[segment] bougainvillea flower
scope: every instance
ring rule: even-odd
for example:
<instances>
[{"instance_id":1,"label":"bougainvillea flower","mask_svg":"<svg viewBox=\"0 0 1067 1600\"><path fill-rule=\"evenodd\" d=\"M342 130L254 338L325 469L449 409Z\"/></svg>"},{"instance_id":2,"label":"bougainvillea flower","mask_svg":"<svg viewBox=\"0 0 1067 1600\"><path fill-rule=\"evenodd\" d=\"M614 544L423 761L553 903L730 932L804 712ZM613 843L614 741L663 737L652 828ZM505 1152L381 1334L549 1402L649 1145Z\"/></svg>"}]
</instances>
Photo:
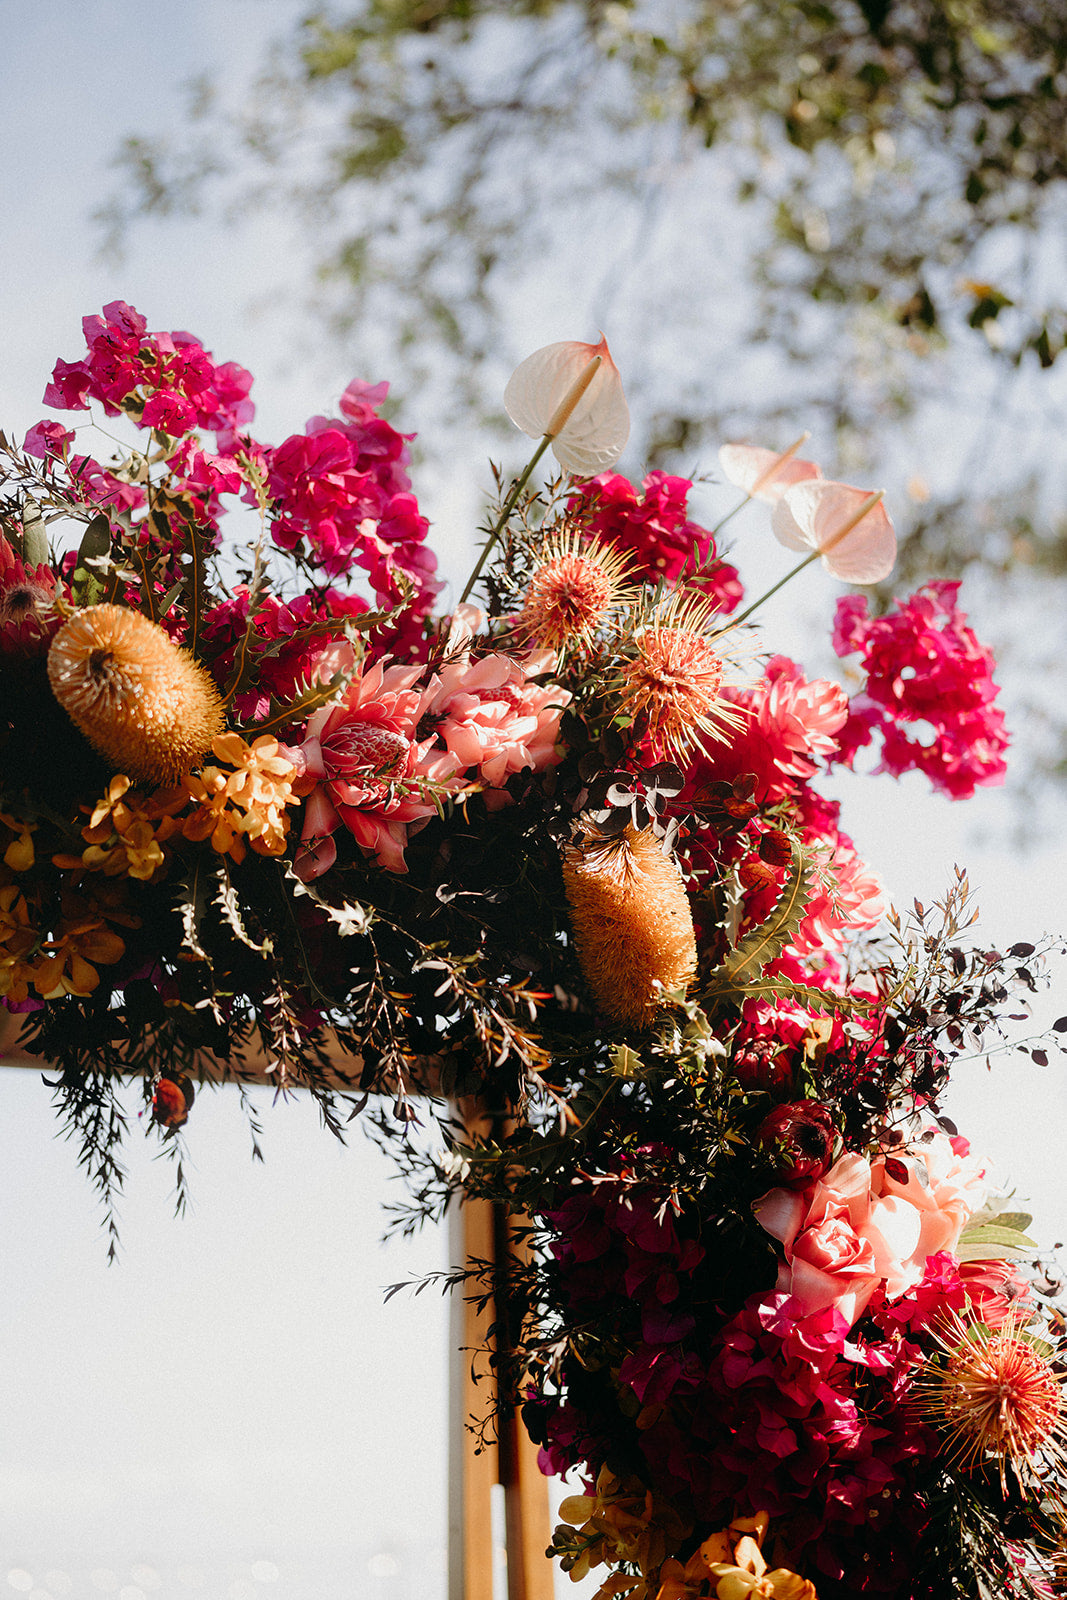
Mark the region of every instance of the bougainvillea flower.
<instances>
[{"instance_id":1,"label":"bougainvillea flower","mask_svg":"<svg viewBox=\"0 0 1067 1600\"><path fill-rule=\"evenodd\" d=\"M879 582L891 572L897 554L894 527L881 499L881 492L870 492L830 480L814 479L787 488L773 511L771 528L779 542L791 550L820 553L825 570L843 581L863 584Z\"/></svg>"},{"instance_id":2,"label":"bougainvillea flower","mask_svg":"<svg viewBox=\"0 0 1067 1600\"><path fill-rule=\"evenodd\" d=\"M543 347L524 360L513 373L504 392L504 406L513 423L533 438L550 437L552 452L566 471L586 478L615 465L629 437L630 419L619 372L609 352L606 339L602 336L597 346L578 341L564 341Z\"/></svg>"},{"instance_id":3,"label":"bougainvillea flower","mask_svg":"<svg viewBox=\"0 0 1067 1600\"><path fill-rule=\"evenodd\" d=\"M724 444L719 451L720 466L727 480L750 496L775 506L788 488L803 481L822 478L821 470L815 463L797 457L796 452L809 436L804 434L785 451L780 453L761 447L738 444Z\"/></svg>"}]
</instances>

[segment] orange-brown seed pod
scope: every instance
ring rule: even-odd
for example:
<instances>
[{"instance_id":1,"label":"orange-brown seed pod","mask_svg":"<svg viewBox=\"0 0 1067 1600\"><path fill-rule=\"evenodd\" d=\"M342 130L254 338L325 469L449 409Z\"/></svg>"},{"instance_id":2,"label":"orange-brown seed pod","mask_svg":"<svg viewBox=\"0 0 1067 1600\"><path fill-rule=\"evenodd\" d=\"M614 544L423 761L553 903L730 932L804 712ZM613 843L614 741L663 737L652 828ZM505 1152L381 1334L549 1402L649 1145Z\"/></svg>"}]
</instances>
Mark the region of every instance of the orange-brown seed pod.
<instances>
[{"instance_id":1,"label":"orange-brown seed pod","mask_svg":"<svg viewBox=\"0 0 1067 1600\"><path fill-rule=\"evenodd\" d=\"M608 840L590 830L581 830L563 850L563 880L570 908L577 956L584 976L599 1007L618 1020L642 1027L651 1023L664 991L687 986L696 972L697 955L691 911L678 865L665 854L652 829L638 831L629 824L622 834Z\"/></svg>"},{"instance_id":2,"label":"orange-brown seed pod","mask_svg":"<svg viewBox=\"0 0 1067 1600\"><path fill-rule=\"evenodd\" d=\"M203 761L214 738L225 730L224 711L212 677L159 626L132 608L103 604L78 610L55 635L48 654L48 675L54 695L89 742L118 770L139 783L169 785Z\"/></svg>"}]
</instances>

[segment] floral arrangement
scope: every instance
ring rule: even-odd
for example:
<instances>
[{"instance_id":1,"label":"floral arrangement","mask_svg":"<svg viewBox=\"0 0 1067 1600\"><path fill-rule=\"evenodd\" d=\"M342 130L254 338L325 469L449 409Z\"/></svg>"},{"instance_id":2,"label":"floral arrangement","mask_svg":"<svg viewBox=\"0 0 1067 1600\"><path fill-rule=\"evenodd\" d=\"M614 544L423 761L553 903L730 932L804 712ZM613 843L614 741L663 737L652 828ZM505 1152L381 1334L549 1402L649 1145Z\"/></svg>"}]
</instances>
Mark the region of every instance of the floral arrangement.
<instances>
[{"instance_id":1,"label":"floral arrangement","mask_svg":"<svg viewBox=\"0 0 1067 1600\"><path fill-rule=\"evenodd\" d=\"M496 1199L520 1219L527 1246L509 1274L497 1362L549 1472L579 1471L586 1490L565 1500L552 1548L575 1578L602 1567L601 1600L1059 1595L1066 1513L1065 1325L1025 1227L939 1106L953 1061L999 1035L1012 990L1034 988L1044 947L975 948L965 879L902 922L856 851L819 781L870 746L884 774L918 770L953 800L1002 779L1007 741L989 654L965 621L955 583L932 583L881 615L853 592L837 601L832 640L855 692L764 650L719 535L689 517L690 481L653 471L638 489L613 471L629 427L622 384L605 342L551 345L519 366L504 397L513 421L540 442L521 477L504 480L479 563L459 604L438 616L435 561L407 472L408 440L383 417L387 385L350 384L338 410L272 448L253 437L249 373L116 302L85 322L87 355L58 363L44 399L57 410L126 418L140 433L103 463L79 451L78 430L44 420L17 447L0 434L0 999L25 1048L56 1064L55 1094L105 1200L121 1178L119 1080L137 1072L165 1149L179 1156L197 1080L263 1076L311 1090L334 1131L362 1110L411 1176L414 1214L433 1214L457 1192ZM881 496L827 479L791 449L723 446L721 472L745 497L767 503L778 541L848 585L881 582L892 568L896 539ZM481 1108L479 1136L442 1113L445 1154L421 1156L403 1137L429 1094ZM528 484L549 447L566 475L541 492Z\"/></svg>"}]
</instances>

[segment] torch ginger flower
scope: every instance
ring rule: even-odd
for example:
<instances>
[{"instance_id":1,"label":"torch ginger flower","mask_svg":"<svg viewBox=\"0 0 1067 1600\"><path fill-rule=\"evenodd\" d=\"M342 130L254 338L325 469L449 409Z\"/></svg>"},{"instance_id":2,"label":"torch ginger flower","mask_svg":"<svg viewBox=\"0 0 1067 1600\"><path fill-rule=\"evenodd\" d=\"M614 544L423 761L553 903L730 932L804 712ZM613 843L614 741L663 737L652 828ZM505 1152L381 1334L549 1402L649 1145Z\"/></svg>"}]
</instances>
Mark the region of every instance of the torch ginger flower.
<instances>
[{"instance_id":1,"label":"torch ginger flower","mask_svg":"<svg viewBox=\"0 0 1067 1600\"><path fill-rule=\"evenodd\" d=\"M301 845L294 864L297 874L307 883L328 870L336 861L335 831L343 822L362 849L390 871L406 872L404 853L410 825L422 823L439 809L439 796L459 787L452 780L461 762L438 744L436 737L416 738L420 720L430 706L431 690L418 684L423 668L377 663L352 680L340 699L312 714L298 753L290 751L308 778L318 781L308 796Z\"/></svg>"}]
</instances>

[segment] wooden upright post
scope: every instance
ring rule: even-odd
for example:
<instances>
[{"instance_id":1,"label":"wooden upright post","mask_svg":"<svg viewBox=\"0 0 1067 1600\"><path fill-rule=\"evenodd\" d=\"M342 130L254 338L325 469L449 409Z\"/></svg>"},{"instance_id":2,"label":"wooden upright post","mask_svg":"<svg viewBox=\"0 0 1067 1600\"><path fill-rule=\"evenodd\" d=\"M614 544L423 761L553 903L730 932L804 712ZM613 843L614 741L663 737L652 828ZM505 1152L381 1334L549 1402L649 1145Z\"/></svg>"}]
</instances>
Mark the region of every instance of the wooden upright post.
<instances>
[{"instance_id":1,"label":"wooden upright post","mask_svg":"<svg viewBox=\"0 0 1067 1600\"><path fill-rule=\"evenodd\" d=\"M458 1293L453 1303L453 1365L450 1404L450 1483L449 1600L494 1600L493 1580L495 1560L492 1524L493 1485L500 1484L504 1490L507 1600L554 1600L553 1568L545 1552L551 1536L547 1483L537 1464L537 1449L526 1434L516 1406L500 1410L496 1441L482 1448L468 1423L486 1416L498 1397L496 1377L483 1350L496 1308L491 1302L482 1314ZM452 1239L459 1259L491 1262L504 1275L511 1249L504 1209L489 1201L476 1200L463 1203L454 1214Z\"/></svg>"}]
</instances>

